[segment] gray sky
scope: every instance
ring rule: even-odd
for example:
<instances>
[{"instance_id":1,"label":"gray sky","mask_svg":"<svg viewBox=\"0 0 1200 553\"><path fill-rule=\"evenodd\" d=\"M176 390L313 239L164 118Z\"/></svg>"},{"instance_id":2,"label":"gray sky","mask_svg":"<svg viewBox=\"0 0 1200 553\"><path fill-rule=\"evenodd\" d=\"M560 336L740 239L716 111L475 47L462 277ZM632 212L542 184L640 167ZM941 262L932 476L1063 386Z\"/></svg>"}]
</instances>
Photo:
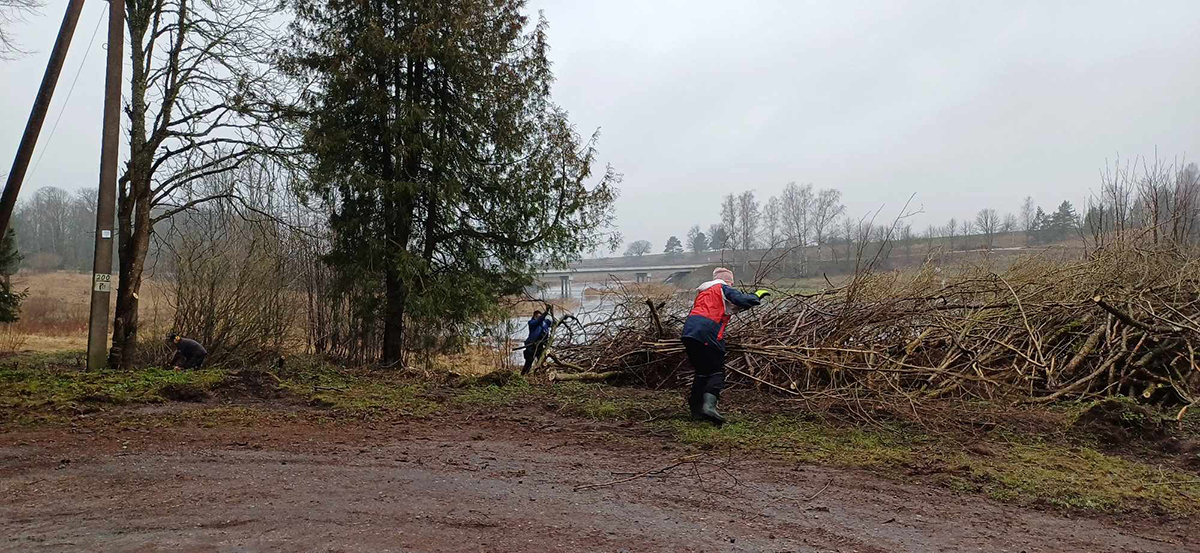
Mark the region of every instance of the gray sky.
<instances>
[{"instance_id":1,"label":"gray sky","mask_svg":"<svg viewBox=\"0 0 1200 553\"><path fill-rule=\"evenodd\" d=\"M529 8L546 12L558 82L553 93L584 135L601 127L600 159L626 175L618 205L619 227L628 240L650 239L658 252L672 233L682 238L689 225L717 223L720 195L753 188L764 201L791 181L841 189L850 215L861 216L882 206L893 216L911 194L924 213L913 218L915 227L970 216L983 207L1015 212L1022 196L1029 195L1049 211L1065 198L1081 206L1107 158L1147 155L1200 157L1200 12L1194 2L899 2L533 0ZM44 142L106 3L88 2L42 139L46 157L27 182L28 188L95 186L98 168L104 29L96 40L60 126L48 147ZM58 0L18 30L18 40L38 53L0 66L6 85L0 89L0 153L7 172L66 1Z\"/></svg>"}]
</instances>

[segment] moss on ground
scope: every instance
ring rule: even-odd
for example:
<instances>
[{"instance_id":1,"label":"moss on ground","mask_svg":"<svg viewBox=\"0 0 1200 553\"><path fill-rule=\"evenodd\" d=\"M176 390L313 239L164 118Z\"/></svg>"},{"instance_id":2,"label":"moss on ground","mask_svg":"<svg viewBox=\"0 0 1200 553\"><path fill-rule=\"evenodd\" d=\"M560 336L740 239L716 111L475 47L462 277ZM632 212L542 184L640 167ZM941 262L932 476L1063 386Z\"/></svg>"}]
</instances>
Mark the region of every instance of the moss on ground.
<instances>
[{"instance_id":1,"label":"moss on ground","mask_svg":"<svg viewBox=\"0 0 1200 553\"><path fill-rule=\"evenodd\" d=\"M78 354L39 354L8 357L0 361L0 410L5 418L20 420L31 415L72 413L92 411L107 405L119 405L162 402L189 390L203 394L224 380L225 372L217 369L205 369L194 371L177 371L155 367L129 371L98 370L86 372L78 362Z\"/></svg>"},{"instance_id":2,"label":"moss on ground","mask_svg":"<svg viewBox=\"0 0 1200 553\"><path fill-rule=\"evenodd\" d=\"M491 406L495 407L504 406L512 406L530 401L540 396L528 380L521 376L517 376L502 383L486 383L475 380L467 382L451 399L453 403L468 405Z\"/></svg>"},{"instance_id":3,"label":"moss on ground","mask_svg":"<svg viewBox=\"0 0 1200 553\"><path fill-rule=\"evenodd\" d=\"M756 450L781 454L804 462L872 470L885 477L900 478L923 476L956 490L984 494L1003 502L1104 512L1171 513L1181 515L1200 515L1200 479L1195 474L1109 453L1066 439L1043 441L1035 437L1010 436L977 448L967 448L950 437L938 438L911 426L896 424L867 427L815 421L799 417L749 413L732 417L732 422L720 428L705 424L674 419L657 425L684 443L710 448Z\"/></svg>"}]
</instances>

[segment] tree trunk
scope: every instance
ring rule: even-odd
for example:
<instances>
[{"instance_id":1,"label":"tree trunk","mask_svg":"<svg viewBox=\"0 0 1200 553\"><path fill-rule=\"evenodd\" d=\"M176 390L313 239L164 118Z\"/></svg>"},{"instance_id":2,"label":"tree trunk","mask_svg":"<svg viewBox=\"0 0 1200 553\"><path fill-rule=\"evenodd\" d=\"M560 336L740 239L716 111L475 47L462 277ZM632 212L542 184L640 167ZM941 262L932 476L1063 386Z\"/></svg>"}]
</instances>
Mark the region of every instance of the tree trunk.
<instances>
[{"instance_id":1,"label":"tree trunk","mask_svg":"<svg viewBox=\"0 0 1200 553\"><path fill-rule=\"evenodd\" d=\"M400 273L399 264L408 248L412 232L412 220L415 207L413 195L409 190L394 190L397 178L407 182L419 182L422 158L417 148L403 141L398 159L392 155L394 147L388 121L380 121L380 135L383 139L383 175L385 183L385 231L395 249L388 257L385 272L385 313L382 360L385 364L403 366L405 324L404 320L409 288ZM406 59L392 61L391 76L381 69L377 76L378 82L385 83L390 79L394 92L392 100L397 114L406 113L411 114L415 106L421 103L425 79L424 60L417 61L411 53ZM393 32L398 38L400 32L400 9L397 2L392 2Z\"/></svg>"},{"instance_id":2,"label":"tree trunk","mask_svg":"<svg viewBox=\"0 0 1200 553\"><path fill-rule=\"evenodd\" d=\"M127 113L130 120L130 157L120 190L118 208L119 227L118 232L119 269L117 298L114 316L112 348L109 353L109 366L113 368L128 368L133 361L136 350L138 323L138 297L151 229L150 212L152 163L150 158L154 152L148 150L145 118L147 111L145 57L143 42L148 22L141 17L129 17L128 21L131 47L131 96Z\"/></svg>"},{"instance_id":3,"label":"tree trunk","mask_svg":"<svg viewBox=\"0 0 1200 553\"><path fill-rule=\"evenodd\" d=\"M142 191L136 189L144 185L136 179L131 179L136 196L142 196L135 200L129 200L129 209L123 209L121 217L123 225L132 217L131 229L120 234L120 251L118 291L114 319L112 347L109 358L110 368L128 368L133 361L136 351L139 316L139 295L148 249L151 226L150 213L149 184L146 180Z\"/></svg>"},{"instance_id":4,"label":"tree trunk","mask_svg":"<svg viewBox=\"0 0 1200 553\"><path fill-rule=\"evenodd\" d=\"M395 268L389 268L386 272L386 299L382 359L383 363L390 365L403 366L404 319L406 292L404 285Z\"/></svg>"}]
</instances>

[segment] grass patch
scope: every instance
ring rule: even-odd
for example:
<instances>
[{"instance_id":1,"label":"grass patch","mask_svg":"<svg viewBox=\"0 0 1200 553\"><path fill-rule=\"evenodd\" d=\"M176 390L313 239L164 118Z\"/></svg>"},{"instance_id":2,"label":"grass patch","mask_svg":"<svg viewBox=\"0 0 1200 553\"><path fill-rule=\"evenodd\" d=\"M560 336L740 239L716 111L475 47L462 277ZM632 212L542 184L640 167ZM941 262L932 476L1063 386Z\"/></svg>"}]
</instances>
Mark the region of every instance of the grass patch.
<instances>
[{"instance_id":1,"label":"grass patch","mask_svg":"<svg viewBox=\"0 0 1200 553\"><path fill-rule=\"evenodd\" d=\"M1182 514L1200 514L1200 482L1195 475L1103 453L1088 447L1074 447L1045 443L1014 444L995 458L968 458L974 488L998 500L1023 504L1044 504L1058 507L1105 511L1132 512L1136 511L1151 512L1159 510Z\"/></svg>"},{"instance_id":2,"label":"grass patch","mask_svg":"<svg viewBox=\"0 0 1200 553\"><path fill-rule=\"evenodd\" d=\"M808 463L872 470L888 478L902 479L923 476L957 491L984 494L1001 502L1106 512L1172 513L1182 515L1200 514L1200 481L1196 475L1110 454L1066 441L1035 441L1028 438L989 443L985 453L976 453L949 439L932 437L916 428L900 424L866 427L831 423L794 416L741 414L723 427L677 419L661 421L655 425L682 442L706 448L753 450L781 454Z\"/></svg>"},{"instance_id":3,"label":"grass patch","mask_svg":"<svg viewBox=\"0 0 1200 553\"><path fill-rule=\"evenodd\" d=\"M175 392L190 390L205 394L225 378L224 370L204 369L193 371L175 371L156 367L130 371L97 370L88 372L76 363L78 353L65 353L13 356L0 361L0 408L10 415L38 410L55 412L95 410L104 405L118 405L163 402Z\"/></svg>"},{"instance_id":4,"label":"grass patch","mask_svg":"<svg viewBox=\"0 0 1200 553\"><path fill-rule=\"evenodd\" d=\"M515 405L533 400L535 396L541 396L529 382L524 377L517 375L498 383L485 383L488 381L481 379L473 379L465 383L465 387L454 396L452 401L459 404L498 407Z\"/></svg>"},{"instance_id":5,"label":"grass patch","mask_svg":"<svg viewBox=\"0 0 1200 553\"><path fill-rule=\"evenodd\" d=\"M630 396L628 391L615 389L600 383L564 382L549 386L552 393L551 399L558 407L559 412L587 418L598 421L651 421L665 413L672 414L678 412L678 397L674 394L659 393L640 396Z\"/></svg>"},{"instance_id":6,"label":"grass patch","mask_svg":"<svg viewBox=\"0 0 1200 553\"><path fill-rule=\"evenodd\" d=\"M356 415L379 416L397 415L406 416L428 416L440 407L437 402L424 396L428 390L426 384L400 372L392 371L347 371L317 358L301 358L290 362L289 369L277 375L279 388L317 404Z\"/></svg>"},{"instance_id":7,"label":"grass patch","mask_svg":"<svg viewBox=\"0 0 1200 553\"><path fill-rule=\"evenodd\" d=\"M632 390L615 388L597 383L563 382L544 385L531 383L520 375L505 379L500 383L490 383L486 376L469 382L451 399L456 404L495 407L511 407L535 403L562 414L583 417L598 421L648 421L664 410L675 411L677 401L673 394L647 394L643 396L630 397Z\"/></svg>"},{"instance_id":8,"label":"grass patch","mask_svg":"<svg viewBox=\"0 0 1200 553\"><path fill-rule=\"evenodd\" d=\"M855 427L842 427L823 422L785 416L750 417L737 415L734 421L719 428L706 423L678 420L666 420L658 426L670 432L683 442L710 448L741 448L785 454L805 462L869 469L897 467L915 463L917 459L916 448L927 443L927 438L898 426L871 430Z\"/></svg>"}]
</instances>

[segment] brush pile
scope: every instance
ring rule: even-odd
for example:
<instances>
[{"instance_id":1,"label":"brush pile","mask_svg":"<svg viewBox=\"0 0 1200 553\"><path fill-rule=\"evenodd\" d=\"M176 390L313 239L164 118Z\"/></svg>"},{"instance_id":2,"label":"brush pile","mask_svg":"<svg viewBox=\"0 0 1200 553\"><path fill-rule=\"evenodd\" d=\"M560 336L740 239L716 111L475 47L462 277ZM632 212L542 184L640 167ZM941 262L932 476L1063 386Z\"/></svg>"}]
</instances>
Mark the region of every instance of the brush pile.
<instances>
[{"instance_id":1,"label":"brush pile","mask_svg":"<svg viewBox=\"0 0 1200 553\"><path fill-rule=\"evenodd\" d=\"M900 394L912 401L924 398L969 398L1040 403L1078 398L1126 395L1169 405L1189 405L1200 397L1200 372L1195 355L1200 346L1200 264L1176 251L1148 251L1129 247L1096 252L1081 260L1069 261L1039 257L1025 258L1000 271L978 266L943 271L931 263L914 272L859 273L846 285L814 294L781 295L756 309L735 316L727 331L729 376L785 394ZM589 325L587 342L558 348L554 361L569 370L619 374L652 386L672 382L690 371L678 338L692 299L690 290L669 298L624 297L612 317Z\"/></svg>"}]
</instances>

